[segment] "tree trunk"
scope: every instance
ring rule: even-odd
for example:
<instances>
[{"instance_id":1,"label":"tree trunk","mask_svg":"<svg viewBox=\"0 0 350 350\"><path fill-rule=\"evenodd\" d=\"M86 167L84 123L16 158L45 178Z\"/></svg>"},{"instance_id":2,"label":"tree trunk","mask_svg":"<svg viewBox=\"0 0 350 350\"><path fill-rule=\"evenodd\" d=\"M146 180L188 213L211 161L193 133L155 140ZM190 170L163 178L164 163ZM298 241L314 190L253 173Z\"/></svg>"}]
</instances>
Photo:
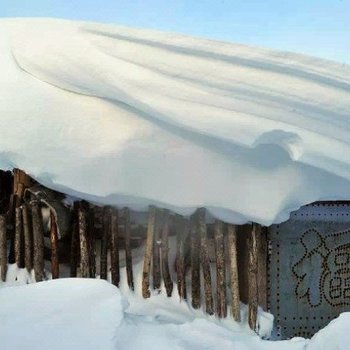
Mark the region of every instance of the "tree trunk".
<instances>
[{"instance_id":1,"label":"tree trunk","mask_svg":"<svg viewBox=\"0 0 350 350\"><path fill-rule=\"evenodd\" d=\"M30 216L30 213L27 204L24 203L22 207L23 233L24 231L24 249L25 263L25 267L29 273L32 269L33 267L33 241L32 224Z\"/></svg>"},{"instance_id":2,"label":"tree trunk","mask_svg":"<svg viewBox=\"0 0 350 350\"><path fill-rule=\"evenodd\" d=\"M71 243L70 265L70 277L77 277L77 270L79 258L79 249L80 245L79 240L79 227L78 218L79 202L74 202L73 211L73 222L72 226Z\"/></svg>"},{"instance_id":3,"label":"tree trunk","mask_svg":"<svg viewBox=\"0 0 350 350\"><path fill-rule=\"evenodd\" d=\"M206 311L211 316L214 312L213 300L212 289L211 277L210 264L208 249L208 243L206 225L205 208L198 209L198 214L200 242L201 247L200 256L203 274L204 286L205 295Z\"/></svg>"},{"instance_id":4,"label":"tree trunk","mask_svg":"<svg viewBox=\"0 0 350 350\"><path fill-rule=\"evenodd\" d=\"M15 212L15 260L18 267L21 268L23 267L23 256L22 252L23 236L23 228L22 215L22 211L20 207L16 207Z\"/></svg>"},{"instance_id":5,"label":"tree trunk","mask_svg":"<svg viewBox=\"0 0 350 350\"><path fill-rule=\"evenodd\" d=\"M89 253L88 238L87 225L87 216L85 208L83 208L81 204L80 207L78 214L79 229L80 249L80 273L82 278L89 278L90 276Z\"/></svg>"},{"instance_id":6,"label":"tree trunk","mask_svg":"<svg viewBox=\"0 0 350 350\"><path fill-rule=\"evenodd\" d=\"M235 321L240 322L241 318L240 317L240 304L239 281L238 273L237 256L237 235L236 226L232 225L228 225L228 251L230 266L230 275L231 297L231 312L233 317Z\"/></svg>"},{"instance_id":7,"label":"tree trunk","mask_svg":"<svg viewBox=\"0 0 350 350\"><path fill-rule=\"evenodd\" d=\"M169 210L164 210L163 221L162 233L161 242L161 249L162 273L167 295L169 297L171 297L173 289L173 283L171 279L168 260L168 256L169 246L168 242L169 230L169 220L170 216L169 214Z\"/></svg>"},{"instance_id":8,"label":"tree trunk","mask_svg":"<svg viewBox=\"0 0 350 350\"><path fill-rule=\"evenodd\" d=\"M125 222L125 251L126 263L127 279L128 285L131 290L134 290L133 272L132 263L132 253L130 243L131 230L130 223L130 212L128 208L124 208Z\"/></svg>"},{"instance_id":9,"label":"tree trunk","mask_svg":"<svg viewBox=\"0 0 350 350\"><path fill-rule=\"evenodd\" d=\"M153 242L154 238L155 226L155 219L156 209L152 205L149 209L148 227L147 232L147 236L145 253L143 269L142 288L142 294L143 298L149 298L150 296L149 286L150 284L149 280L150 276L150 272L152 255Z\"/></svg>"},{"instance_id":10,"label":"tree trunk","mask_svg":"<svg viewBox=\"0 0 350 350\"><path fill-rule=\"evenodd\" d=\"M252 330L256 331L257 316L258 304L258 289L257 285L258 259L258 244L260 232L260 226L257 224L253 224L249 243L249 265L248 269L249 283L249 300L248 317L248 321L249 325Z\"/></svg>"},{"instance_id":11,"label":"tree trunk","mask_svg":"<svg viewBox=\"0 0 350 350\"><path fill-rule=\"evenodd\" d=\"M224 225L222 221L217 220L215 224L215 242L216 264L217 288L217 314L219 318L225 318L227 315L226 292L226 267L225 262L224 239L224 235L223 233Z\"/></svg>"},{"instance_id":12,"label":"tree trunk","mask_svg":"<svg viewBox=\"0 0 350 350\"><path fill-rule=\"evenodd\" d=\"M0 215L0 277L2 281L6 281L7 265L7 243L6 222L6 216L4 215Z\"/></svg>"},{"instance_id":13,"label":"tree trunk","mask_svg":"<svg viewBox=\"0 0 350 350\"><path fill-rule=\"evenodd\" d=\"M177 248L176 263L177 281L178 293L181 300L187 300L186 284L186 280L185 257L185 242L187 237L189 233L189 221L179 215L176 215L176 224L177 230L176 234L177 240Z\"/></svg>"},{"instance_id":14,"label":"tree trunk","mask_svg":"<svg viewBox=\"0 0 350 350\"><path fill-rule=\"evenodd\" d=\"M112 284L116 285L115 286L119 287L120 279L119 256L119 245L118 238L119 234L118 229L119 231L118 222L118 210L114 209L112 210L111 223L111 278Z\"/></svg>"},{"instance_id":15,"label":"tree trunk","mask_svg":"<svg viewBox=\"0 0 350 350\"><path fill-rule=\"evenodd\" d=\"M161 266L160 257L161 241L161 237L160 230L162 229L158 223L162 223L163 219L162 215L162 211L158 209L156 209L156 214L155 212L156 217L154 233L153 244L152 266L153 282L153 289L157 291L158 293L160 292L161 282Z\"/></svg>"},{"instance_id":16,"label":"tree trunk","mask_svg":"<svg viewBox=\"0 0 350 350\"><path fill-rule=\"evenodd\" d=\"M50 231L51 251L51 267L52 279L56 279L59 278L59 258L58 243L58 239L57 226L56 219L54 214L51 210L50 213Z\"/></svg>"},{"instance_id":17,"label":"tree trunk","mask_svg":"<svg viewBox=\"0 0 350 350\"><path fill-rule=\"evenodd\" d=\"M44 278L44 237L42 217L41 210L37 201L33 201L31 204L32 216L33 230L34 260L33 258L34 263L34 267L35 277L36 282L42 281Z\"/></svg>"},{"instance_id":18,"label":"tree trunk","mask_svg":"<svg viewBox=\"0 0 350 350\"><path fill-rule=\"evenodd\" d=\"M192 300L192 308L196 309L200 308L201 302L201 296L200 273L200 240L198 230L198 226L196 218L196 214L191 216L191 263Z\"/></svg>"},{"instance_id":19,"label":"tree trunk","mask_svg":"<svg viewBox=\"0 0 350 350\"><path fill-rule=\"evenodd\" d=\"M108 242L110 235L110 221L111 217L110 212L111 212L110 207L104 207L103 216L103 232L101 242L101 246L100 267L100 278L103 279L107 280L107 268L108 248Z\"/></svg>"}]
</instances>

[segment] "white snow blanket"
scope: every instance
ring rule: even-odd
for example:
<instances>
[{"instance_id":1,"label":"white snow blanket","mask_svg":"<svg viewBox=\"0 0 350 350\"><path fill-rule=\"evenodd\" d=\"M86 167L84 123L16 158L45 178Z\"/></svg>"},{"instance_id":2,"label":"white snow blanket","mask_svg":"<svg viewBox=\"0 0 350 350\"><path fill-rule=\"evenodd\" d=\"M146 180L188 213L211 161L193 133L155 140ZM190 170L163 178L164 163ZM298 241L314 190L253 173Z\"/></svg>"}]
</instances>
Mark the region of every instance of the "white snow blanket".
<instances>
[{"instance_id":1,"label":"white snow blanket","mask_svg":"<svg viewBox=\"0 0 350 350\"><path fill-rule=\"evenodd\" d=\"M206 206L213 215L230 222L241 223L251 220L264 224L283 221L291 211L306 203L322 199L350 199L350 66L306 56L152 31L90 23L48 19L5 19L0 21L0 161L1 168L20 167L50 187L97 202L131 206L136 209L143 209L151 203L189 214L195 207Z\"/></svg>"},{"instance_id":2,"label":"white snow blanket","mask_svg":"<svg viewBox=\"0 0 350 350\"><path fill-rule=\"evenodd\" d=\"M175 298L170 299L162 295L145 300L131 292L123 297L118 289L105 281L88 279L62 279L21 286L0 288L0 338L1 350L118 350L159 350L163 349L172 350L214 350L218 349L245 350L348 350L350 339L350 313L343 314L318 333L310 340L296 338L289 341L264 341L248 329L233 322L219 321L200 312L191 311L185 303L179 304Z\"/></svg>"}]
</instances>

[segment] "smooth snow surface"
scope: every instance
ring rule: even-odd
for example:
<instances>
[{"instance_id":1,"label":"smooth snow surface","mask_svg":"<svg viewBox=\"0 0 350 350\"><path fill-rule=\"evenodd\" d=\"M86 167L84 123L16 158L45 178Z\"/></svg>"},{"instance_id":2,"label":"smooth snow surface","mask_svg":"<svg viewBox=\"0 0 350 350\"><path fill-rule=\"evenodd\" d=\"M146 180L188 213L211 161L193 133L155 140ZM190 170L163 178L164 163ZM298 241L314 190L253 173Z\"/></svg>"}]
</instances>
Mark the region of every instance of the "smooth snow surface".
<instances>
[{"instance_id":1,"label":"smooth snow surface","mask_svg":"<svg viewBox=\"0 0 350 350\"><path fill-rule=\"evenodd\" d=\"M118 289L105 281L84 279L60 279L23 286L9 287L0 283L0 338L1 350L112 350L200 350L204 349L213 350L219 349L246 350L348 350L350 329L350 313L343 314L318 333L310 340L295 338L288 341L267 341L261 339L246 327L231 322L230 328L228 320L219 321L205 315L199 311L190 310L185 303L180 303L174 298L169 299L163 294L144 300L136 294L129 292L122 295Z\"/></svg>"},{"instance_id":2,"label":"smooth snow surface","mask_svg":"<svg viewBox=\"0 0 350 350\"><path fill-rule=\"evenodd\" d=\"M30 285L4 288L0 288L0 338L1 350L39 350L43 349L58 350L110 350L115 349L115 334L123 319L123 303L119 291L113 286L104 281L75 279L60 279Z\"/></svg>"},{"instance_id":3,"label":"smooth snow surface","mask_svg":"<svg viewBox=\"0 0 350 350\"><path fill-rule=\"evenodd\" d=\"M190 213L195 207L206 206L216 217L236 223L252 220L264 224L286 220L290 211L306 203L321 199L350 199L350 66L290 53L279 52L152 31L89 23L47 19L8 19L0 21L0 165L4 168L14 166L24 169L40 181L53 188L106 204L128 205L136 209L144 209L151 202L184 213Z\"/></svg>"}]
</instances>

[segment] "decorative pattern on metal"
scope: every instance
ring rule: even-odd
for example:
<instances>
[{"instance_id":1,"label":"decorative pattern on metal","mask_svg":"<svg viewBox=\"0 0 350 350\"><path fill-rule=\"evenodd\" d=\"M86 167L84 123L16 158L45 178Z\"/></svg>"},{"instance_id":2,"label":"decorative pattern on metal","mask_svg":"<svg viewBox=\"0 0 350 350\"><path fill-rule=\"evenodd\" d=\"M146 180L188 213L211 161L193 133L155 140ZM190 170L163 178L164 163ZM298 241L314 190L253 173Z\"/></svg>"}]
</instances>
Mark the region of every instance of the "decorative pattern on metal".
<instances>
[{"instance_id":1,"label":"decorative pattern on metal","mask_svg":"<svg viewBox=\"0 0 350 350\"><path fill-rule=\"evenodd\" d=\"M325 204L319 203L306 206L293 213L288 221L279 225L272 225L269 230L268 289L268 307L275 317L274 337L278 339L284 339L296 336L309 337L325 326L342 312L350 310L350 204Z\"/></svg>"}]
</instances>

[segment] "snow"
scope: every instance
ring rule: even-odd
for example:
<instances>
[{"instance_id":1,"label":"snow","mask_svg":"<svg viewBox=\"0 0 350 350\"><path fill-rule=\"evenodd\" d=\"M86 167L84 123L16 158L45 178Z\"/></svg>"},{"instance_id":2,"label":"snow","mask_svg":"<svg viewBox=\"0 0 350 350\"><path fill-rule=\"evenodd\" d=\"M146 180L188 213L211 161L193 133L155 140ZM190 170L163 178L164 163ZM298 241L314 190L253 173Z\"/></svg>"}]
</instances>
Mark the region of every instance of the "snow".
<instances>
[{"instance_id":1,"label":"snow","mask_svg":"<svg viewBox=\"0 0 350 350\"><path fill-rule=\"evenodd\" d=\"M350 139L349 126L350 104L350 66L296 54L152 31L100 24L49 19L2 19L0 23L0 168L18 167L24 169L46 186L96 202L130 207L143 211L150 203L162 206L183 214L189 214L197 207L205 205L214 216L235 223L254 221L266 225L287 219L290 211L304 204L323 199L350 199Z\"/></svg>"},{"instance_id":2,"label":"snow","mask_svg":"<svg viewBox=\"0 0 350 350\"><path fill-rule=\"evenodd\" d=\"M125 306L118 290L107 282L85 279L60 279L29 285L14 287L0 288L0 318L1 322L0 333L1 350L26 349L78 350L83 349L90 350L104 350L115 349L115 334L123 319L123 310Z\"/></svg>"},{"instance_id":3,"label":"snow","mask_svg":"<svg viewBox=\"0 0 350 350\"><path fill-rule=\"evenodd\" d=\"M105 281L97 279L66 278L19 286L12 286L8 282L0 284L0 342L2 350L25 349L80 350L106 350L110 349L127 350L161 349L178 350L226 349L249 350L347 350L349 342L350 313L344 313L309 340L299 338L283 341L270 341L261 339L248 328L247 324L238 324L229 319L219 321L213 316L206 316L201 310L194 310L184 302L180 303L176 295L169 299L162 293L145 300L138 294L125 290L125 268L122 272L122 286L120 290ZM12 264L9 273L12 279L17 274L24 276L25 272L14 269Z\"/></svg>"}]
</instances>

